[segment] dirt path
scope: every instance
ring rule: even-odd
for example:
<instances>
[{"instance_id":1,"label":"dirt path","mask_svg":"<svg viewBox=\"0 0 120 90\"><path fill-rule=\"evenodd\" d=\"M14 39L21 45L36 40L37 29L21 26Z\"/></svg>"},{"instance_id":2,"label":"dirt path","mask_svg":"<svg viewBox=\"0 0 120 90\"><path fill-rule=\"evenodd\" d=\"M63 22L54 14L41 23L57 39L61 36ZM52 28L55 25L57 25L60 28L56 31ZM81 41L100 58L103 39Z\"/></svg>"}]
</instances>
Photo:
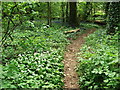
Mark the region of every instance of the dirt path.
<instances>
[{"instance_id":1,"label":"dirt path","mask_svg":"<svg viewBox=\"0 0 120 90\"><path fill-rule=\"evenodd\" d=\"M89 34L94 32L96 30L94 29L90 29L86 31L87 32L79 36L78 37L76 40L72 40L72 43L66 47L67 51L65 52L64 61L63 59L64 67L64 76L65 74L64 81L64 85L65 83L64 88L68 90L69 89L79 90L78 79L79 81L78 76L75 70L75 69L77 65L77 60L76 62L77 58L77 54L76 56L77 52L79 52L81 46L84 42L84 37L88 36Z\"/></svg>"}]
</instances>

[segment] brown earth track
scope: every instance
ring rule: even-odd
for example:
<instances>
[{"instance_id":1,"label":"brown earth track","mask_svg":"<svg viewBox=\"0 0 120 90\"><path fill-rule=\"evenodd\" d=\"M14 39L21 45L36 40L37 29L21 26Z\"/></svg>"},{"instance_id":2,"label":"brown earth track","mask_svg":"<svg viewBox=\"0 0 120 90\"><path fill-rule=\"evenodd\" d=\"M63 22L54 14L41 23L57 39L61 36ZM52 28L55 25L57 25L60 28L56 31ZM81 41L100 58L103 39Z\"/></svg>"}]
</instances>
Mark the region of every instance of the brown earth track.
<instances>
[{"instance_id":1,"label":"brown earth track","mask_svg":"<svg viewBox=\"0 0 120 90\"><path fill-rule=\"evenodd\" d=\"M95 31L95 28L91 29L90 29L86 31L86 33L79 35L77 39L75 40L70 40L73 42L66 47L67 51L65 53L63 62L64 64L64 77L65 75L64 80L64 89L67 90L73 89L76 90L80 90L80 87L78 83L79 79L75 69L76 69L77 63L77 54L79 51L81 47L81 46L85 41L84 42L84 37L88 37L87 36Z\"/></svg>"}]
</instances>

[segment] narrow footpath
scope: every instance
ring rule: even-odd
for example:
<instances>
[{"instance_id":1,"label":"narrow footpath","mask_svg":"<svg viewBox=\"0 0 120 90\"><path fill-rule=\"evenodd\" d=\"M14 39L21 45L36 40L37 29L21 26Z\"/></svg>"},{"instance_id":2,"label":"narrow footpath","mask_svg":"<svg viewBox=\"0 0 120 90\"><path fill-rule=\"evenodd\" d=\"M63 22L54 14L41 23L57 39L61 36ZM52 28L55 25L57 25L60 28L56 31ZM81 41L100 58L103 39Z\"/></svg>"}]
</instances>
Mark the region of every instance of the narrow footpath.
<instances>
[{"instance_id":1,"label":"narrow footpath","mask_svg":"<svg viewBox=\"0 0 120 90\"><path fill-rule=\"evenodd\" d=\"M95 31L95 29L90 29L88 30L83 34L79 35L77 39L76 40L72 40L72 43L70 44L66 47L67 51L65 52L64 61L63 59L64 67L64 77L65 75L64 80L64 86L65 90L67 89L68 90L68 89L81 90L79 89L80 87L78 83L79 79L75 69L76 69L77 63L77 54L79 51L81 47L81 46L85 41L84 42L84 37L88 37L87 36Z\"/></svg>"}]
</instances>

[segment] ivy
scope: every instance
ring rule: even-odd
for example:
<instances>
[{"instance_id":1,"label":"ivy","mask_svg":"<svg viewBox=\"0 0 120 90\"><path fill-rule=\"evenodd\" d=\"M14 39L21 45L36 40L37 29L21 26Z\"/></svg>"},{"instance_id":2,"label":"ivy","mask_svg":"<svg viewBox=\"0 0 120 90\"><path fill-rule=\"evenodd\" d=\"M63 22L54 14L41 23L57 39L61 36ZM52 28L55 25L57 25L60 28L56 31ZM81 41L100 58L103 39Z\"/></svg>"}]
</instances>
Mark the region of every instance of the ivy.
<instances>
[{"instance_id":1,"label":"ivy","mask_svg":"<svg viewBox=\"0 0 120 90\"><path fill-rule=\"evenodd\" d=\"M120 24L120 15L119 14L120 10L120 6L119 2L112 2L109 4L109 8L108 21L108 33L111 34L115 34L115 32L119 30Z\"/></svg>"}]
</instances>

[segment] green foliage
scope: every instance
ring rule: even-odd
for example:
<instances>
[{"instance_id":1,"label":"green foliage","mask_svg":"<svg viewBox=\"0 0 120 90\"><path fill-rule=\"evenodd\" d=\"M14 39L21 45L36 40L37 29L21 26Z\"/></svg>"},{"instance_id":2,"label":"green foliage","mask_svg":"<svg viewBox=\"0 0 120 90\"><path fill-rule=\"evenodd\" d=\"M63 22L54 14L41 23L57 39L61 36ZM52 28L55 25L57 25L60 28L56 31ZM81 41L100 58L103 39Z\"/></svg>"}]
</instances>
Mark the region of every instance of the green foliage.
<instances>
[{"instance_id":1,"label":"green foliage","mask_svg":"<svg viewBox=\"0 0 120 90\"><path fill-rule=\"evenodd\" d=\"M78 68L78 72L80 79L80 85L81 89L106 89L104 90L112 89L116 90L119 89L120 81L120 73L119 66L120 64L118 58L118 33L113 36L107 35L106 34L105 30L98 30L93 34L89 35L86 39L86 42L82 48L81 51L79 59L80 64L79 64Z\"/></svg>"},{"instance_id":2,"label":"green foliage","mask_svg":"<svg viewBox=\"0 0 120 90\"><path fill-rule=\"evenodd\" d=\"M68 42L63 33L63 31L58 31L60 30L56 27L53 27L47 28L44 26L39 29L37 29L33 31L25 30L26 31L15 30L17 31L13 34L14 40L15 41L9 41L11 40L7 39L6 44L10 45L8 44L15 45L14 46L9 46L8 46L5 48L3 48L3 65L0 66L3 68L2 76L1 79L2 79L2 83L1 88L62 88L63 84L64 85L62 80L63 74L63 65L61 62L63 59L63 54L64 48L65 46ZM16 46L16 47L17 48L13 47Z\"/></svg>"},{"instance_id":3,"label":"green foliage","mask_svg":"<svg viewBox=\"0 0 120 90\"><path fill-rule=\"evenodd\" d=\"M3 2L2 5L2 14L3 12L2 19L2 30L3 34L2 41L3 41L2 48L3 46L2 53L2 66L0 63L0 67L3 68L3 72L1 74L2 83L0 83L1 88L58 88L56 89L62 88L63 84L62 78L63 76L63 65L60 60L63 60L64 47L68 42L65 35L64 35L62 30L58 29L61 28L56 26L47 28L46 24L47 14L46 12L48 11L47 7L47 3L43 2L44 3L34 2ZM59 17L61 13L55 11L61 10L60 9L60 7L53 9L56 7L56 3L52 3L52 15L50 16L55 16ZM59 6L62 4L58 2Z\"/></svg>"},{"instance_id":4,"label":"green foliage","mask_svg":"<svg viewBox=\"0 0 120 90\"><path fill-rule=\"evenodd\" d=\"M61 88L62 85L63 87L63 81L62 83L61 79L63 75L63 64L62 66L61 61L63 58L58 49L58 51L47 52L39 53L34 53L34 55L30 54L19 54L19 57L16 59L12 59L8 64L3 67L3 73L4 71L2 78L3 79L2 84L2 88Z\"/></svg>"},{"instance_id":5,"label":"green foliage","mask_svg":"<svg viewBox=\"0 0 120 90\"><path fill-rule=\"evenodd\" d=\"M100 26L96 24L92 23L80 23L80 29L84 28L85 29L98 28L100 28Z\"/></svg>"},{"instance_id":6,"label":"green foliage","mask_svg":"<svg viewBox=\"0 0 120 90\"><path fill-rule=\"evenodd\" d=\"M34 31L24 30L26 31L17 30L16 33L15 31L13 35L14 41L10 41L8 37L6 43L6 45L7 47L5 48L3 48L3 60L7 57L11 57L17 54L18 55L19 53L31 51L32 53L35 52L40 52L47 51L47 50L51 51L51 48L55 49L59 48L64 47L64 46L67 41L64 34L63 35L62 31L57 30L57 28L53 27L47 29L42 27L39 29L35 29L36 27L35 28L34 26ZM13 47L7 46L7 45L11 45Z\"/></svg>"},{"instance_id":7,"label":"green foliage","mask_svg":"<svg viewBox=\"0 0 120 90\"><path fill-rule=\"evenodd\" d=\"M106 31L110 34L115 34L117 30L118 31L119 30L120 22L120 18L119 20L120 16L119 14L120 10L119 8L120 6L119 2L111 2L109 6L109 9L108 20L107 24L108 23L107 29L108 27L108 31Z\"/></svg>"},{"instance_id":8,"label":"green foliage","mask_svg":"<svg viewBox=\"0 0 120 90\"><path fill-rule=\"evenodd\" d=\"M64 35L62 31L72 30L72 28L67 28L67 27L60 29L62 24L63 23L51 24L55 27L52 27L47 28L46 24L47 22L47 12L48 10L46 2L38 3L40 2L2 2L2 27L3 37L0 36L2 39L2 65L0 64L0 77L2 81L0 84L1 88L35 88L62 89L63 85L63 64L60 62L63 60L65 45L68 44L66 37L76 39L77 34L83 33L86 29L91 28L99 28L99 26L94 24L81 24L81 32ZM118 53L116 49L117 45L117 33L114 37L107 36L99 31L100 35L98 40L98 33L92 35L87 39L86 46L83 47L82 52L82 59L80 59L81 63L79 69L80 78L81 84L81 88L93 88L95 89L102 86L104 88L117 88L119 85L119 80L120 80L118 72L118 62L117 53ZM61 17L61 3L59 2L56 3L52 2L51 5L51 17L55 19ZM83 11L86 9L85 2L83 2L77 7L80 15L79 19L82 20L82 19L86 13ZM98 9L95 14L100 14L101 16L103 11L99 12L102 8L103 3L93 3L93 7ZM64 5L65 9L63 11L65 15L67 7ZM88 50L92 48L92 52ZM91 17L93 15L90 15L90 19ZM66 3L63 4L66 5ZM100 80L97 79L100 78ZM102 46L101 44L102 41Z\"/></svg>"}]
</instances>

